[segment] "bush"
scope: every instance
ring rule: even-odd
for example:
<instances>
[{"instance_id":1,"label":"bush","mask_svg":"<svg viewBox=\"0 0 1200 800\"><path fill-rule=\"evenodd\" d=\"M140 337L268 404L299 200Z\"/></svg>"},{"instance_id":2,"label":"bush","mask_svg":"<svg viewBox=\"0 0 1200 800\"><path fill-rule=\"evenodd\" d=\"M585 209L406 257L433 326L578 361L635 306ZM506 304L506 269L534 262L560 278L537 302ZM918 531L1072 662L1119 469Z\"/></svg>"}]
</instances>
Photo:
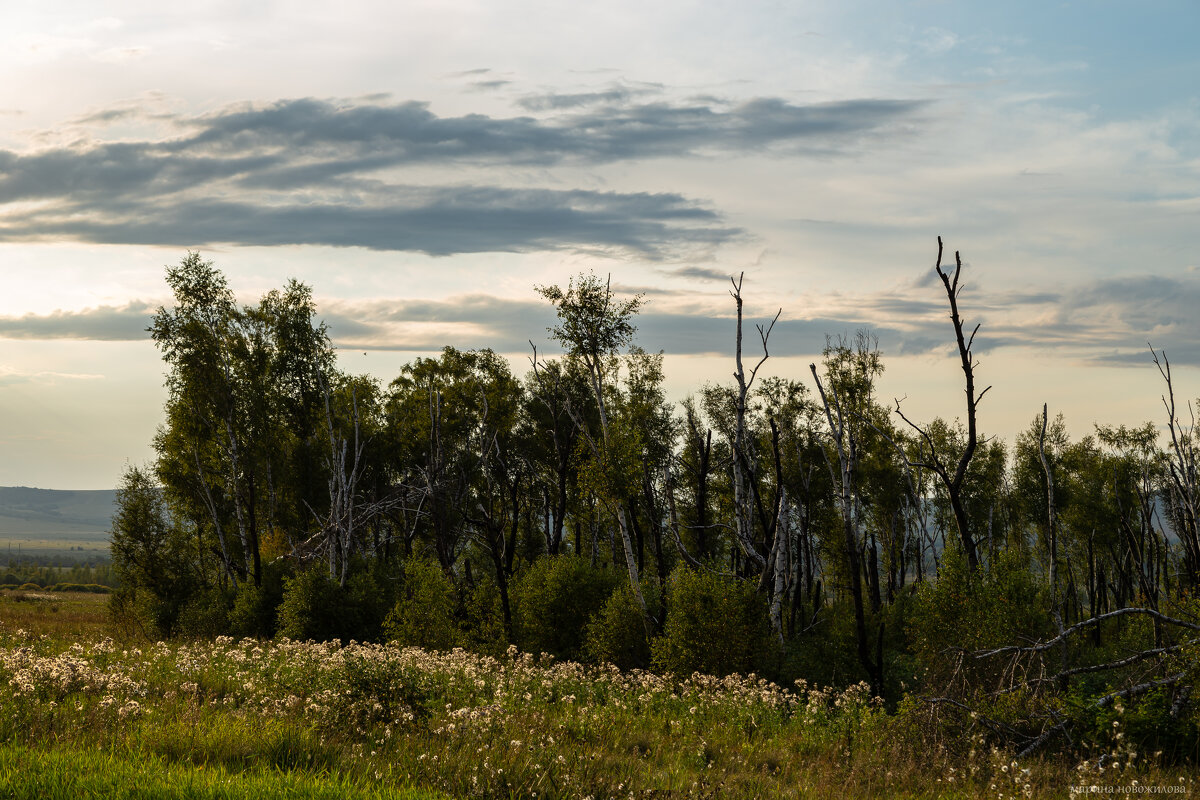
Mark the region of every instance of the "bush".
<instances>
[{"instance_id":1,"label":"bush","mask_svg":"<svg viewBox=\"0 0 1200 800\"><path fill-rule=\"evenodd\" d=\"M229 633L237 637L271 638L275 635L278 623L279 607L283 600L285 572L284 565L277 563L264 564L261 585L257 586L250 582L244 582L236 593L229 617Z\"/></svg>"},{"instance_id":2,"label":"bush","mask_svg":"<svg viewBox=\"0 0 1200 800\"><path fill-rule=\"evenodd\" d=\"M436 561L431 558L415 556L405 561L403 585L400 596L382 624L385 638L403 644L435 650L448 650L460 642L454 615L456 602L454 586Z\"/></svg>"},{"instance_id":3,"label":"bush","mask_svg":"<svg viewBox=\"0 0 1200 800\"><path fill-rule=\"evenodd\" d=\"M110 606L114 614L131 613L136 617L128 621L132 627L139 627L152 638L169 638L185 627L207 631L209 625L198 620L210 618L209 597L192 597L205 594L191 561L191 538L179 521L170 513L162 493L151 470L135 467L128 467L118 488L110 538L114 572L128 592L121 601ZM190 605L190 621L185 625L181 618Z\"/></svg>"},{"instance_id":4,"label":"bush","mask_svg":"<svg viewBox=\"0 0 1200 800\"><path fill-rule=\"evenodd\" d=\"M930 670L929 677L937 683L944 679L943 671L955 668L956 661L944 657L948 646L974 650L1013 644L1049 635L1053 628L1040 587L1019 552L1013 550L1001 552L986 571L971 572L959 550L951 545L944 553L937 580L923 583L913 601L909 619L909 628L914 654L922 665ZM971 665L973 676L988 681L990 670L1003 668L1002 659Z\"/></svg>"},{"instance_id":5,"label":"bush","mask_svg":"<svg viewBox=\"0 0 1200 800\"><path fill-rule=\"evenodd\" d=\"M585 654L590 660L601 663L610 663L622 669L647 668L650 664L650 646L647 638L642 613L628 584L623 584L611 594L599 612L593 616L586 629ZM652 584L646 583L642 589L650 589ZM655 605L648 596L647 601L651 606Z\"/></svg>"},{"instance_id":6,"label":"bush","mask_svg":"<svg viewBox=\"0 0 1200 800\"><path fill-rule=\"evenodd\" d=\"M228 631L230 598L226 592L214 587L199 590L188 595L179 613L173 633L194 638L211 638Z\"/></svg>"},{"instance_id":7,"label":"bush","mask_svg":"<svg viewBox=\"0 0 1200 800\"><path fill-rule=\"evenodd\" d=\"M68 583L57 583L51 589L51 591L60 592L94 593L103 594L111 593L110 587L92 583L90 584Z\"/></svg>"},{"instance_id":8,"label":"bush","mask_svg":"<svg viewBox=\"0 0 1200 800\"><path fill-rule=\"evenodd\" d=\"M780 678L786 684L800 677L813 685L845 687L869 678L858 659L853 603L848 597L834 602L821 610L820 623L809 630L788 640L784 647ZM870 631L875 627L868 621ZM886 657L892 651L884 651Z\"/></svg>"},{"instance_id":9,"label":"bush","mask_svg":"<svg viewBox=\"0 0 1200 800\"><path fill-rule=\"evenodd\" d=\"M585 628L594 615L601 611L617 583L614 573L593 567L584 559L567 555L537 559L514 583L511 590L515 632L518 644L527 651L549 653L561 659L580 660L584 654Z\"/></svg>"},{"instance_id":10,"label":"bush","mask_svg":"<svg viewBox=\"0 0 1200 800\"><path fill-rule=\"evenodd\" d=\"M326 641L334 639L372 641L380 637L387 599L373 573L363 568L353 570L345 588L329 577L325 564L317 563L291 579L284 581L283 597L278 609L277 634L294 639Z\"/></svg>"},{"instance_id":11,"label":"bush","mask_svg":"<svg viewBox=\"0 0 1200 800\"><path fill-rule=\"evenodd\" d=\"M109 614L113 621L125 634L153 640L167 638L176 631L179 613L176 605L160 600L156 595L131 587L124 587L114 591L110 597L108 605Z\"/></svg>"},{"instance_id":12,"label":"bush","mask_svg":"<svg viewBox=\"0 0 1200 800\"><path fill-rule=\"evenodd\" d=\"M495 656L503 654L510 643L505 629L502 603L498 584L488 576L478 580L464 599L465 618L462 624L462 642L465 647L473 652Z\"/></svg>"},{"instance_id":13,"label":"bush","mask_svg":"<svg viewBox=\"0 0 1200 800\"><path fill-rule=\"evenodd\" d=\"M753 583L704 571L695 571L680 568L672 574L667 587L667 616L663 634L652 643L652 660L655 667L663 671L686 676L696 671L721 676L736 672L747 672L766 668L773 652L766 602L756 592Z\"/></svg>"}]
</instances>

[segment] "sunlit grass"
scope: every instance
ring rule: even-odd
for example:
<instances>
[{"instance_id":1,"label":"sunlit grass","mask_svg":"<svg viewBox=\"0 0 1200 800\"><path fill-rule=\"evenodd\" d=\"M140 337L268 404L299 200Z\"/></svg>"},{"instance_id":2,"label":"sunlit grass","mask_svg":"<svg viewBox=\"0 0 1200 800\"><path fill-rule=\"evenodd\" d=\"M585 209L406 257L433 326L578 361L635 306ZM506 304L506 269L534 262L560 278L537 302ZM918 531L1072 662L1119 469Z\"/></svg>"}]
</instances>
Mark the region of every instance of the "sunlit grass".
<instances>
[{"instance_id":1,"label":"sunlit grass","mask_svg":"<svg viewBox=\"0 0 1200 800\"><path fill-rule=\"evenodd\" d=\"M1065 797L1071 785L1171 785L1192 788L1190 776L1160 765L1153 754L1131 754L1116 735L1102 764L1055 757L1019 762L979 733L960 747L945 747L919 714L886 712L861 685L837 692L801 684L783 688L754 676L674 677L557 662L514 652L500 658L379 645L242 640L160 643L118 641L102 636L103 606L91 598L17 600L0 611L0 752L0 796L281 797L402 797L413 785L455 797L852 797ZM67 613L91 620L93 636L67 637L53 619Z\"/></svg>"},{"instance_id":2,"label":"sunlit grass","mask_svg":"<svg viewBox=\"0 0 1200 800\"><path fill-rule=\"evenodd\" d=\"M83 592L53 592L12 589L0 592L0 626L11 630L21 628L35 630L57 641L68 643L79 640L97 639L113 633L108 613L108 595Z\"/></svg>"},{"instance_id":3,"label":"sunlit grass","mask_svg":"<svg viewBox=\"0 0 1200 800\"><path fill-rule=\"evenodd\" d=\"M443 795L427 791L389 787L343 775L272 769L231 770L221 765L208 764L200 766L176 763L158 756L136 751L117 752L69 747L46 750L7 746L0 749L0 793L3 797L35 800L81 800L89 798L120 800L136 798L173 798L237 800L297 800L304 798L327 800L433 800Z\"/></svg>"}]
</instances>

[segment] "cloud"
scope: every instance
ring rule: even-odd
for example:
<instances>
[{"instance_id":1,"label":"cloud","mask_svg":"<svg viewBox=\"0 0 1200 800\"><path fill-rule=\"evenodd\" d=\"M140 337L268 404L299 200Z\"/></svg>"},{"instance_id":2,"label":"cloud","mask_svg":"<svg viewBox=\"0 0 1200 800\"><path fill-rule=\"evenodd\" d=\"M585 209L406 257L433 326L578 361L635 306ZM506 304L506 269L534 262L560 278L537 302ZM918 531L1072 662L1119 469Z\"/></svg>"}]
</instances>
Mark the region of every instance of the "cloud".
<instances>
[{"instance_id":1,"label":"cloud","mask_svg":"<svg viewBox=\"0 0 1200 800\"><path fill-rule=\"evenodd\" d=\"M476 114L454 117L438 117L424 103L413 101L390 104L339 103L309 98L279 101L265 106L237 106L204 116L178 120L196 132L181 139L157 144L173 157L235 152L272 152L287 156L290 163L301 157L334 153L342 159L373 154L389 166L467 161L549 165L568 161L589 164L657 157L682 157L705 151L742 152L775 146L803 145L822 151L850 151L867 135L898 123L912 122L929 103L921 100L860 99L797 106L779 98L760 98L728 106L716 102L623 104L598 110L571 110L549 118L515 117L502 118ZM542 101L557 109L590 104L595 95L542 95ZM608 95L615 102L633 96L629 90L615 90Z\"/></svg>"},{"instance_id":2,"label":"cloud","mask_svg":"<svg viewBox=\"0 0 1200 800\"><path fill-rule=\"evenodd\" d=\"M1149 342L1169 349L1174 363L1200 366L1200 320L1193 311L1200 306L1200 275L1165 276L1144 274L1100 279L1037 290L972 291L959 297L959 307L968 331L978 323L980 327L973 347L978 354L1006 346L1051 350L1072 361L1146 365ZM839 297L827 302L837 309L853 309L852 317L883 322L904 336L901 352L940 351L954 347L943 288L924 281L889 291ZM885 350L889 349L885 336L881 336Z\"/></svg>"},{"instance_id":3,"label":"cloud","mask_svg":"<svg viewBox=\"0 0 1200 800\"><path fill-rule=\"evenodd\" d=\"M144 340L150 338L146 330L155 311L153 306L139 301L135 301L122 306L103 306L71 311L58 310L46 315L28 314L20 316L0 316L0 338L36 340L55 339L66 339L112 341Z\"/></svg>"},{"instance_id":4,"label":"cloud","mask_svg":"<svg viewBox=\"0 0 1200 800\"><path fill-rule=\"evenodd\" d=\"M484 295L466 295L439 301L402 299L359 303L339 302L320 311L336 344L347 349L379 349L423 352L437 350L448 345L464 349L488 348L507 353L529 351L529 339L538 345L539 352L557 352L557 345L549 340L547 330L557 322L552 306L537 300L510 299ZM735 321L733 317L690 310L655 310L652 305L636 317L637 343L651 351L663 350L672 355L689 355L733 353ZM810 319L780 319L770 338L772 356L805 355L821 352L826 336L852 332L867 325L865 320L818 318ZM906 334L894 327L876 326L871 329L893 344L903 341ZM746 316L745 333L758 344L753 325L761 320Z\"/></svg>"},{"instance_id":5,"label":"cloud","mask_svg":"<svg viewBox=\"0 0 1200 800\"><path fill-rule=\"evenodd\" d=\"M937 55L943 54L956 47L961 41L960 37L952 31L936 27L932 27L925 30L922 43L924 51Z\"/></svg>"},{"instance_id":6,"label":"cloud","mask_svg":"<svg viewBox=\"0 0 1200 800\"><path fill-rule=\"evenodd\" d=\"M247 245L324 245L421 252L436 256L482 252L525 252L564 249L611 254L630 254L653 260L691 256L744 235L740 230L723 224L717 214L674 194L627 194L572 190L526 190L489 187L395 187L352 203L314 202L261 203L229 200L181 198L168 202L111 201L101 206L84 203L65 203L55 209L12 214L0 219L0 242L65 237L90 242L190 246L224 243Z\"/></svg>"},{"instance_id":7,"label":"cloud","mask_svg":"<svg viewBox=\"0 0 1200 800\"><path fill-rule=\"evenodd\" d=\"M626 103L639 96L661 92L661 86L616 86L600 91L569 93L548 93L524 96L516 101L519 107L535 112L560 110L599 105L609 106Z\"/></svg>"},{"instance_id":8,"label":"cloud","mask_svg":"<svg viewBox=\"0 0 1200 800\"><path fill-rule=\"evenodd\" d=\"M546 330L556 323L555 313L548 303L532 299L521 300L477 294L459 296L441 300L417 299L393 299L364 302L335 302L321 308L320 315L328 325L333 343L342 348L413 351L435 351L449 345L465 349L491 348L499 352L521 352L529 349L529 339L540 342L546 338Z\"/></svg>"},{"instance_id":9,"label":"cloud","mask_svg":"<svg viewBox=\"0 0 1200 800\"><path fill-rule=\"evenodd\" d=\"M676 277L707 280L715 280L723 282L727 281L733 276L719 269L696 266L687 266L667 271L667 274Z\"/></svg>"},{"instance_id":10,"label":"cloud","mask_svg":"<svg viewBox=\"0 0 1200 800\"><path fill-rule=\"evenodd\" d=\"M973 347L978 356L1002 348L1047 349L1070 361L1146 365L1148 344L1167 349L1173 364L1200 366L1200 321L1192 311L1200 305L1200 274L1175 277L1149 275L1112 278L1042 290L972 291L960 296L960 311L968 330L981 325ZM552 307L531 294L519 300L471 293L442 299L394 298L365 301L320 301L318 311L337 346L348 349L429 352L450 345L465 349L491 348L506 353L525 352L530 338L543 350L555 351L546 330L557 323ZM821 351L826 337L868 329L877 335L885 355L953 354L955 344L942 288L901 284L891 290L806 297L802 309L785 306L770 340L772 356L810 355ZM733 349L734 318L702 292L654 287L617 287L625 295L651 288L652 300L636 318L639 345L676 355L727 354ZM123 305L0 317L0 339L86 339L108 341L144 341L156 306L142 300ZM758 345L754 324L768 321L775 308L746 309L744 334L755 349ZM798 310L810 312L810 316L792 316Z\"/></svg>"},{"instance_id":11,"label":"cloud","mask_svg":"<svg viewBox=\"0 0 1200 800\"><path fill-rule=\"evenodd\" d=\"M474 91L484 92L497 90L511 84L513 81L502 79L494 79L496 80L476 81L470 84L470 88Z\"/></svg>"},{"instance_id":12,"label":"cloud","mask_svg":"<svg viewBox=\"0 0 1200 800\"><path fill-rule=\"evenodd\" d=\"M30 383L56 383L66 380L74 381L83 380L96 380L103 379L105 375L82 373L69 373L50 371L23 371L0 364L0 386Z\"/></svg>"},{"instance_id":13,"label":"cloud","mask_svg":"<svg viewBox=\"0 0 1200 800\"><path fill-rule=\"evenodd\" d=\"M603 110L571 110L585 99L545 101L569 110L549 117L438 116L419 102L285 100L262 106L244 104L189 118L161 111L161 98L151 97L154 112L127 104L93 112L75 124L97 128L131 116L167 123L179 136L154 140L105 141L82 135L73 144L26 152L0 150L0 239L25 241L67 237L89 242L191 246L225 243L254 245L319 244L442 254L489 251L572 250L661 259L704 252L742 235L716 212L678 194L611 193L566 189L518 189L492 185L414 186L395 182L396 170L403 167L560 165L768 150L777 147L829 153L848 149L896 123L910 121L925 104L920 101L860 100L801 106L771 97L723 107L714 102L627 104ZM634 90L620 90L613 101L633 98Z\"/></svg>"}]
</instances>

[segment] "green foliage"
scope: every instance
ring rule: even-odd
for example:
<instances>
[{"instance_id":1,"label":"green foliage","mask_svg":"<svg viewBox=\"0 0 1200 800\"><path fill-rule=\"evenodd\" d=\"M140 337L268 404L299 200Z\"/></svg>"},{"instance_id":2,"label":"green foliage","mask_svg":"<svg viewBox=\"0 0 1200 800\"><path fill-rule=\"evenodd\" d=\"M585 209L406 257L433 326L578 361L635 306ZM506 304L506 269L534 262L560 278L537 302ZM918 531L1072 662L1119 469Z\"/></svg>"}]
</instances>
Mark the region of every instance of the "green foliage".
<instances>
[{"instance_id":1,"label":"green foliage","mask_svg":"<svg viewBox=\"0 0 1200 800\"><path fill-rule=\"evenodd\" d=\"M459 635L462 645L473 652L497 656L507 649L509 642L504 626L503 610L499 589L494 580L483 579L477 581L464 598L464 617Z\"/></svg>"},{"instance_id":2,"label":"green foliage","mask_svg":"<svg viewBox=\"0 0 1200 800\"><path fill-rule=\"evenodd\" d=\"M573 355L580 356L593 372L601 360L621 349L631 340L636 329L632 321L640 309L644 298L640 294L629 300L618 300L613 297L609 283L603 282L593 273L572 278L566 291L557 286L537 286L537 291L555 306L560 324L550 330L552 336L570 350Z\"/></svg>"},{"instance_id":3,"label":"green foliage","mask_svg":"<svg viewBox=\"0 0 1200 800\"><path fill-rule=\"evenodd\" d=\"M272 638L277 630L280 606L284 595L284 583L288 576L282 563L273 563L264 566L261 586L256 586L252 583L243 583L235 595L232 609L229 613L229 627L228 632L236 636L246 636L256 638Z\"/></svg>"},{"instance_id":4,"label":"green foliage","mask_svg":"<svg viewBox=\"0 0 1200 800\"><path fill-rule=\"evenodd\" d=\"M447 650L458 644L458 632L455 617L456 599L454 586L436 561L427 557L414 556L404 563L402 588L398 600L388 614L383 625L384 634L389 641L436 650Z\"/></svg>"},{"instance_id":5,"label":"green foliage","mask_svg":"<svg viewBox=\"0 0 1200 800\"><path fill-rule=\"evenodd\" d=\"M561 659L580 660L584 654L585 629L592 617L603 608L619 579L613 572L591 567L585 559L571 556L557 556L540 559L528 567L512 587L515 632L518 644L526 651L549 653Z\"/></svg>"},{"instance_id":6,"label":"green foliage","mask_svg":"<svg viewBox=\"0 0 1200 800\"><path fill-rule=\"evenodd\" d=\"M57 558L50 559L44 558L35 559L23 558L19 563L14 559L9 562L7 570L0 577L0 588L15 587L28 583L58 591L84 591L77 588L56 588L85 586L92 587L85 591L109 591L120 584L110 562L73 564L66 566Z\"/></svg>"},{"instance_id":7,"label":"green foliage","mask_svg":"<svg viewBox=\"0 0 1200 800\"><path fill-rule=\"evenodd\" d=\"M180 524L171 517L161 491L155 484L149 471L138 467L128 467L116 495L117 509L112 521L111 548L114 569L122 584L113 608L116 615L130 614L138 627L153 637L171 636L178 631L181 616L200 587L190 559L188 538Z\"/></svg>"},{"instance_id":8,"label":"green foliage","mask_svg":"<svg viewBox=\"0 0 1200 800\"><path fill-rule=\"evenodd\" d=\"M608 598L601 609L595 614L587 625L584 652L589 660L599 663L609 663L626 670L638 668L645 669L650 665L650 647L646 637L641 611L628 584L621 584ZM652 604L652 598L647 597L647 602Z\"/></svg>"},{"instance_id":9,"label":"green foliage","mask_svg":"<svg viewBox=\"0 0 1200 800\"><path fill-rule=\"evenodd\" d=\"M766 603L756 592L752 582L701 570L677 569L670 577L667 590L667 617L662 636L652 643L653 664L657 669L679 675L687 675L696 672L718 675L759 670L768 667L772 652Z\"/></svg>"},{"instance_id":10,"label":"green foliage","mask_svg":"<svg viewBox=\"0 0 1200 800\"><path fill-rule=\"evenodd\" d=\"M856 634L853 607L847 599L832 603L821 611L822 622L803 634L790 638L783 649L780 673L784 680L802 679L816 685L831 686L846 686L867 678L856 654Z\"/></svg>"},{"instance_id":11,"label":"green foliage","mask_svg":"<svg viewBox=\"0 0 1200 800\"><path fill-rule=\"evenodd\" d=\"M82 592L89 593L106 594L112 592L111 588L103 585L97 584L59 583L49 587L49 591L60 592Z\"/></svg>"},{"instance_id":12,"label":"green foliage","mask_svg":"<svg viewBox=\"0 0 1200 800\"><path fill-rule=\"evenodd\" d=\"M191 594L180 612L176 634L188 637L210 639L228 630L230 598L228 592L216 587L206 587Z\"/></svg>"},{"instance_id":13,"label":"green foliage","mask_svg":"<svg viewBox=\"0 0 1200 800\"><path fill-rule=\"evenodd\" d=\"M335 707L326 725L335 731L351 725L357 726L372 722L395 724L398 720L421 723L429 718L431 694L427 679L418 667L397 659L379 659L374 653L353 654L343 659L341 673L334 678L343 689L346 701Z\"/></svg>"},{"instance_id":14,"label":"green foliage","mask_svg":"<svg viewBox=\"0 0 1200 800\"><path fill-rule=\"evenodd\" d=\"M1173 694L1159 688L1131 700L1120 700L1099 709L1095 706L1097 695L1082 688L1070 693L1067 702L1072 711L1076 735L1100 748L1123 755L1129 748L1143 753L1160 751L1169 761L1187 763L1200 758L1200 720L1195 712L1172 714Z\"/></svg>"},{"instance_id":15,"label":"green foliage","mask_svg":"<svg viewBox=\"0 0 1200 800\"><path fill-rule=\"evenodd\" d=\"M922 584L912 605L909 621L910 638L914 652L923 666L932 670L935 676L948 666L947 648L981 649L1012 644L1042 637L1052 632L1051 618L1044 597L1021 552L1014 550L1001 551L986 570L970 571L958 546L951 546L944 552L937 580Z\"/></svg>"},{"instance_id":16,"label":"green foliage","mask_svg":"<svg viewBox=\"0 0 1200 800\"><path fill-rule=\"evenodd\" d=\"M9 796L356 797L355 787L366 787L380 797L404 797L405 786L428 787L456 797L646 797L671 796L804 798L831 791L847 798L996 796L1055 796L1074 780L1103 780L1116 787L1177 785L1195 791L1194 755L1131 749L1131 735L1161 721L1165 698L1146 697L1157 710L1111 707L1072 754L1053 753L1014 763L1015 753L987 736L996 729L975 721L957 748L929 735L927 705L914 699L890 715L862 683L838 691L800 682L784 688L757 677L666 676L542 660L527 654L487 657L457 651L436 653L387 645L245 640L177 641L134 647L105 638L52 638L33 632L41 626L4 617L0 632L0 795ZM1116 751L1120 762L1108 755L1102 773L1095 766L1098 755ZM937 706L937 721L957 713L955 707ZM121 795L131 781L145 791ZM49 603L25 603L48 614Z\"/></svg>"},{"instance_id":17,"label":"green foliage","mask_svg":"<svg viewBox=\"0 0 1200 800\"><path fill-rule=\"evenodd\" d=\"M361 569L353 572L345 588L329 576L327 565L318 562L283 583L283 597L278 609L277 634L291 639L323 641L339 639L344 640L373 641L379 638L386 613L386 597L371 571Z\"/></svg>"},{"instance_id":18,"label":"green foliage","mask_svg":"<svg viewBox=\"0 0 1200 800\"><path fill-rule=\"evenodd\" d=\"M270 539L284 530L301 534L312 522L314 509L319 513L328 507L327 460L317 446L328 425L322 387L340 383L334 376L334 353L323 324L315 321L316 309L310 288L295 281L265 295L256 306L239 307L223 273L196 253L189 253L178 265L168 268L166 278L174 296L174 306L158 308L149 331L168 368L166 420L155 438L156 472L178 518L189 520L199 542L193 557L206 580L261 583L263 558L270 555Z\"/></svg>"},{"instance_id":19,"label":"green foliage","mask_svg":"<svg viewBox=\"0 0 1200 800\"><path fill-rule=\"evenodd\" d=\"M964 476L944 472L968 452L969 433L960 422L932 420L912 434L875 394L884 363L869 332L827 343L823 382L844 424L832 423L803 382L762 375L746 398L728 386L709 385L677 415L665 393L662 357L631 346L642 297L622 301L595 274L538 290L558 312L552 334L566 352L520 381L496 352L449 349L405 365L386 391L372 378L340 374L309 288L294 282L242 307L217 268L191 253L167 274L175 305L155 314L151 331L167 365L168 400L153 470L130 470L113 525L113 577L125 585L110 604L125 629L144 635L391 639L440 651L462 646L506 664L537 661L505 655L510 641L530 652L684 673L755 671L844 687L867 677L891 704L914 686L953 699L1024 733L1060 712L1088 730L1101 723L1094 700L1150 676L1174 675L1177 635L1126 617L1076 629L1066 647L1022 650L1028 669L1004 658L955 659L962 651L1045 640L1059 629L1105 611L1141 604L1166 611L1191 591L1181 532L1195 503L1165 463L1155 426L1105 429L1072 444L1063 419L1049 426L1046 452L1056 508L1052 527L1037 422L1010 450L994 437L978 442ZM17 552L1 582L6 586L108 583L55 565L32 569ZM1129 713L1182 742L1190 729L1164 719L1190 677ZM388 678L346 674L357 705L408 706L379 696ZM783 557L780 583L763 582L749 548ZM722 746L706 741L687 757L724 768ZM656 750L643 730L621 745L635 759ZM280 556L316 553L323 560L294 575ZM779 599L782 649L765 616L772 599ZM197 681L214 699L234 691L216 678ZM976 545L980 570L968 570L958 550ZM302 703L314 699L307 682L289 688ZM946 552L937 547L937 534L957 530ZM30 591L23 605L48 604L45 593ZM667 572L699 558L707 570ZM771 770L781 769L775 754L754 754ZM835 443L846 453L845 471L837 469ZM480 722L471 711L452 724ZM488 791L513 793L499 780Z\"/></svg>"}]
</instances>

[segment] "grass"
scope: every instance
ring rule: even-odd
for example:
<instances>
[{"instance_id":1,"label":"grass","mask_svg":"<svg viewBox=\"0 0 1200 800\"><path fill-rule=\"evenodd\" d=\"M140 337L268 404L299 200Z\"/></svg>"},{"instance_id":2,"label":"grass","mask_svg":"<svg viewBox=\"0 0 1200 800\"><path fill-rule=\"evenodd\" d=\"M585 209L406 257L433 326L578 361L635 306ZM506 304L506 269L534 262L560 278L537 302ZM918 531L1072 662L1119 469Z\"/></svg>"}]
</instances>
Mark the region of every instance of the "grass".
<instances>
[{"instance_id":1,"label":"grass","mask_svg":"<svg viewBox=\"0 0 1200 800\"><path fill-rule=\"evenodd\" d=\"M58 642L89 641L113 634L107 611L108 595L79 592L56 593L41 591L9 590L0 592L0 623L8 630L23 629L36 631Z\"/></svg>"},{"instance_id":2,"label":"grass","mask_svg":"<svg viewBox=\"0 0 1200 800\"><path fill-rule=\"evenodd\" d=\"M433 800L444 796L430 791L372 786L345 776L265 769L255 770L232 770L219 765L194 766L172 762L156 755L137 752L117 752L69 747L45 750L8 746L0 749L0 794L7 798L38 800L127 800L157 798L186 798L190 800L298 800L303 797L318 800Z\"/></svg>"},{"instance_id":3,"label":"grass","mask_svg":"<svg viewBox=\"0 0 1200 800\"><path fill-rule=\"evenodd\" d=\"M784 689L752 676L675 678L597 668L512 653L500 658L363 644L240 641L149 643L111 640L101 596L36 597L0 603L0 797L411 797L682 798L1065 797L1072 785L1194 787L1192 775L1123 746L1115 728L1103 765L1061 757L1019 762L978 732L960 746L949 746L919 714L887 714L861 686L838 692L801 685Z\"/></svg>"}]
</instances>

